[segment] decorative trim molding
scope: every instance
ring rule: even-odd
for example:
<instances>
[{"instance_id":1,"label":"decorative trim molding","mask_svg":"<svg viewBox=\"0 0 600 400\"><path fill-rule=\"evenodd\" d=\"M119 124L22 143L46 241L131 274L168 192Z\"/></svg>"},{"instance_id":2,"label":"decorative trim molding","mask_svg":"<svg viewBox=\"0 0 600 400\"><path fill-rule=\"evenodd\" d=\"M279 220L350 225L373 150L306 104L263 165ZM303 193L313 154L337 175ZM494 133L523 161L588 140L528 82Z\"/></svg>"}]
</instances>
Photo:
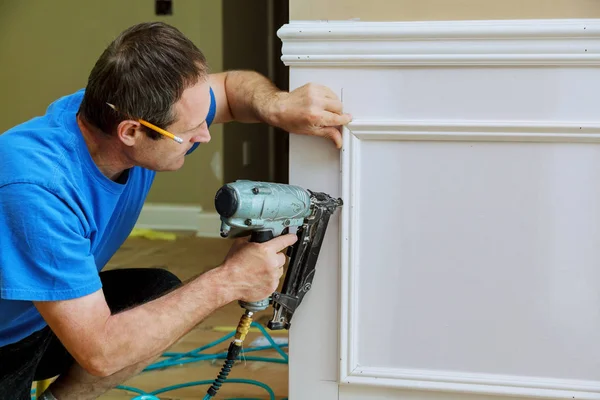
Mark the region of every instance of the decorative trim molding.
<instances>
[{"instance_id":1,"label":"decorative trim molding","mask_svg":"<svg viewBox=\"0 0 600 400\"><path fill-rule=\"evenodd\" d=\"M356 359L358 343L357 335L358 329L356 317L357 304L357 275L356 258L357 246L353 244L360 242L360 233L357 221L353 216L360 214L358 198L355 193L360 185L360 139L345 126L342 132L343 142L341 162L342 196L344 203L342 210L340 230L341 254L341 277L340 296L341 300L340 315L340 379L342 383L351 383L354 378L353 372L357 369L359 365Z\"/></svg>"},{"instance_id":2,"label":"decorative trim molding","mask_svg":"<svg viewBox=\"0 0 600 400\"><path fill-rule=\"evenodd\" d=\"M409 389L494 395L543 398L548 399L600 399L600 381L593 381L566 380L551 378L542 378L515 376L437 371L372 368L357 367L341 382L343 383Z\"/></svg>"},{"instance_id":3,"label":"decorative trim molding","mask_svg":"<svg viewBox=\"0 0 600 400\"><path fill-rule=\"evenodd\" d=\"M577 142L600 143L600 121L583 123L569 122L525 121L458 121L454 120L444 121L427 120L423 121L397 120L355 120L348 125L353 135L362 140L379 140L464 141L543 142Z\"/></svg>"},{"instance_id":4,"label":"decorative trim molding","mask_svg":"<svg viewBox=\"0 0 600 400\"><path fill-rule=\"evenodd\" d=\"M491 140L545 142L600 142L600 123L582 125L573 123L526 122L512 121L450 121L356 120L343 129L343 144L341 162L342 195L345 200L341 222L341 282L340 335L340 383L430 391L437 391L507 396L530 397L549 399L600 399L600 381L591 381L537 377L430 370L383 368L359 365L358 356L358 279L359 268L356 263L361 230L356 216L361 215L359 197L361 162L360 152L362 142L368 140L394 141L405 140L487 141Z\"/></svg>"},{"instance_id":5,"label":"decorative trim molding","mask_svg":"<svg viewBox=\"0 0 600 400\"><path fill-rule=\"evenodd\" d=\"M197 237L219 237L220 221L218 213L204 212L202 208L198 206L186 206L182 205L147 203L143 207L135 227L137 228L172 231L195 231Z\"/></svg>"},{"instance_id":6,"label":"decorative trim molding","mask_svg":"<svg viewBox=\"0 0 600 400\"><path fill-rule=\"evenodd\" d=\"M336 66L477 66L512 66L516 65L573 66L600 65L600 19L560 19L555 20L432 21L422 22L385 22L329 21L294 21L281 27L277 34L283 43L281 58L285 65L297 67Z\"/></svg>"}]
</instances>

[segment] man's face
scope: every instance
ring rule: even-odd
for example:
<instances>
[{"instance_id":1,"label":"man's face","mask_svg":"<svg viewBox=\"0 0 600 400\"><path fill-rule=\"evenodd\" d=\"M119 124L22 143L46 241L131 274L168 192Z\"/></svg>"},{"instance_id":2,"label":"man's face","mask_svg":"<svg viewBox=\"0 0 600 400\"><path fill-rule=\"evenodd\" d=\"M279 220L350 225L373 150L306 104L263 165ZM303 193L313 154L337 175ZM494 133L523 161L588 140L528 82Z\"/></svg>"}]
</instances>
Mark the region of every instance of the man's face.
<instances>
[{"instance_id":1,"label":"man's face","mask_svg":"<svg viewBox=\"0 0 600 400\"><path fill-rule=\"evenodd\" d=\"M175 122L164 129L181 138L184 142L180 144L165 136L158 140L154 140L144 135L143 141L139 147L137 146L135 158L138 165L157 171L170 171L177 170L183 166L186 154L195 143L208 143L211 139L206 120L210 105L210 88L209 83L206 79L200 81L195 85L184 90L181 98L174 106Z\"/></svg>"}]
</instances>

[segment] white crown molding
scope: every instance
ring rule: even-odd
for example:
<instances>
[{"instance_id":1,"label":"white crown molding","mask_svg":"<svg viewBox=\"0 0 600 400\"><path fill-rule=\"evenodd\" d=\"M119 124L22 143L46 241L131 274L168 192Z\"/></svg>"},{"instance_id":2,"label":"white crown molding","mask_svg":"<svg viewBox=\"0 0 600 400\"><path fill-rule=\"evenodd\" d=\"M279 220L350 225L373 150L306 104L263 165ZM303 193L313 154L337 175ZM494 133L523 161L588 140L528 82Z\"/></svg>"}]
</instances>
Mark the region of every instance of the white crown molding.
<instances>
[{"instance_id":1,"label":"white crown molding","mask_svg":"<svg viewBox=\"0 0 600 400\"><path fill-rule=\"evenodd\" d=\"M600 65L600 20L593 19L555 20L436 21L414 22L303 21L294 21L284 26L277 32L283 43L282 60L287 66L416 66L451 65L476 66L538 65L566 66Z\"/></svg>"},{"instance_id":2,"label":"white crown molding","mask_svg":"<svg viewBox=\"0 0 600 400\"><path fill-rule=\"evenodd\" d=\"M431 140L478 141L498 140L503 141L558 142L600 142L600 123L590 123L583 125L574 123L537 121L437 121L377 120L356 120L343 129L343 143L341 162L342 196L345 200L341 221L341 258L340 357L339 362L340 384L395 388L423 391L430 391L492 395L507 397L528 397L548 399L600 399L600 379L596 381L551 378L435 370L384 368L360 365L358 360L359 338L358 288L359 280L358 252L361 230L359 226L360 204L359 200L361 162L360 151L362 142L368 140L392 141L405 140L427 141Z\"/></svg>"}]
</instances>

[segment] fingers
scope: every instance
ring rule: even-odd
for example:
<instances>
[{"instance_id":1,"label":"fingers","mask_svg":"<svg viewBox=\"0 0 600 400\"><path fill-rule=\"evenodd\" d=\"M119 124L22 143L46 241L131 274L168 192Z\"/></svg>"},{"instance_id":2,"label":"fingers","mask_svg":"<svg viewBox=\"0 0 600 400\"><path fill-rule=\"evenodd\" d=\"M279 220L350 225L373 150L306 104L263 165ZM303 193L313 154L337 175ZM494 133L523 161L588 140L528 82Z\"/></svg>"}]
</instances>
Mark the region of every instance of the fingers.
<instances>
[{"instance_id":1,"label":"fingers","mask_svg":"<svg viewBox=\"0 0 600 400\"><path fill-rule=\"evenodd\" d=\"M298 238L297 238L296 234L289 233L291 234L282 235L278 237L272 239L268 242L265 243L269 248L277 252L279 252L292 245L296 242Z\"/></svg>"},{"instance_id":2,"label":"fingers","mask_svg":"<svg viewBox=\"0 0 600 400\"><path fill-rule=\"evenodd\" d=\"M234 242L234 245L240 245L249 241L250 237L251 236L243 236L241 237L235 238L233 242Z\"/></svg>"},{"instance_id":3,"label":"fingers","mask_svg":"<svg viewBox=\"0 0 600 400\"><path fill-rule=\"evenodd\" d=\"M337 99L325 99L324 102L324 107L325 111L328 111L332 113L341 114L343 113L343 105L341 101Z\"/></svg>"},{"instance_id":4,"label":"fingers","mask_svg":"<svg viewBox=\"0 0 600 400\"><path fill-rule=\"evenodd\" d=\"M320 84L309 83L300 88L306 93L302 93L309 98L317 100L320 99L326 103L325 109L338 113L342 113L342 103L339 96L335 93L328 87Z\"/></svg>"},{"instance_id":5,"label":"fingers","mask_svg":"<svg viewBox=\"0 0 600 400\"><path fill-rule=\"evenodd\" d=\"M334 127L324 127L326 128L322 128L319 132L319 135L325 138L332 140L337 148L339 149L341 148L343 143L342 136L338 128Z\"/></svg>"},{"instance_id":6,"label":"fingers","mask_svg":"<svg viewBox=\"0 0 600 400\"><path fill-rule=\"evenodd\" d=\"M312 82L309 82L294 90L300 92L306 92L310 96L315 96L322 95L325 97L333 99L337 99L338 97L330 88L324 85Z\"/></svg>"},{"instance_id":7,"label":"fingers","mask_svg":"<svg viewBox=\"0 0 600 400\"><path fill-rule=\"evenodd\" d=\"M326 112L323 117L321 125L326 127L337 126L343 126L347 124L352 121L352 116L349 114L341 114L328 113Z\"/></svg>"},{"instance_id":8,"label":"fingers","mask_svg":"<svg viewBox=\"0 0 600 400\"><path fill-rule=\"evenodd\" d=\"M325 97L331 99L337 100L340 98L328 87L324 86L320 86L322 89Z\"/></svg>"},{"instance_id":9,"label":"fingers","mask_svg":"<svg viewBox=\"0 0 600 400\"><path fill-rule=\"evenodd\" d=\"M279 269L283 269L283 267L285 264L287 260L286 255L283 253L278 253L278 267ZM282 271L281 273L283 273Z\"/></svg>"},{"instance_id":10,"label":"fingers","mask_svg":"<svg viewBox=\"0 0 600 400\"><path fill-rule=\"evenodd\" d=\"M323 92L325 92L320 95L325 96L319 100L317 96L317 104L320 103L324 111L332 113L339 115L343 115L343 104L339 98L327 87L323 87Z\"/></svg>"},{"instance_id":11,"label":"fingers","mask_svg":"<svg viewBox=\"0 0 600 400\"><path fill-rule=\"evenodd\" d=\"M329 112L324 112L319 125L323 127L317 130L318 135L332 140L338 149L341 149L343 141L340 127L346 125L353 120L351 114L341 114L341 115Z\"/></svg>"}]
</instances>

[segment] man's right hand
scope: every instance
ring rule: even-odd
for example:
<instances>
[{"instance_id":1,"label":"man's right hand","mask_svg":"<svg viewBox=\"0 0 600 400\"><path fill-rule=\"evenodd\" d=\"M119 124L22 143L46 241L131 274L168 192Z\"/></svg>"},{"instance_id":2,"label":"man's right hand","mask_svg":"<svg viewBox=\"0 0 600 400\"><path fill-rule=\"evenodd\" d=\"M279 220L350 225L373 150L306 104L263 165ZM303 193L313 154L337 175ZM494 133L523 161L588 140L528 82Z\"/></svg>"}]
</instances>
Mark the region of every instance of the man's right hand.
<instances>
[{"instance_id":1,"label":"man's right hand","mask_svg":"<svg viewBox=\"0 0 600 400\"><path fill-rule=\"evenodd\" d=\"M222 283L229 285L238 300L249 302L262 300L268 297L277 289L286 261L284 250L297 241L297 236L293 234L287 234L272 239L268 242L260 243L249 242L247 237L236 239L220 268L228 280Z\"/></svg>"},{"instance_id":2,"label":"man's right hand","mask_svg":"<svg viewBox=\"0 0 600 400\"><path fill-rule=\"evenodd\" d=\"M235 300L258 301L267 298L276 290L283 272L286 256L282 251L297 241L296 234L287 234L263 243L249 243L247 238L236 240L221 266L204 273L180 287L154 300L118 313L112 313L107 303L102 289L88 295L62 301L36 301L35 305L50 327L79 365L90 374L105 377L116 373L126 368L157 357L211 313Z\"/></svg>"}]
</instances>

